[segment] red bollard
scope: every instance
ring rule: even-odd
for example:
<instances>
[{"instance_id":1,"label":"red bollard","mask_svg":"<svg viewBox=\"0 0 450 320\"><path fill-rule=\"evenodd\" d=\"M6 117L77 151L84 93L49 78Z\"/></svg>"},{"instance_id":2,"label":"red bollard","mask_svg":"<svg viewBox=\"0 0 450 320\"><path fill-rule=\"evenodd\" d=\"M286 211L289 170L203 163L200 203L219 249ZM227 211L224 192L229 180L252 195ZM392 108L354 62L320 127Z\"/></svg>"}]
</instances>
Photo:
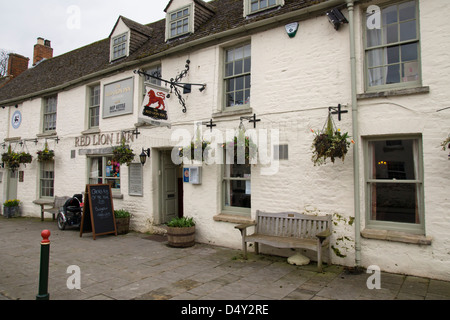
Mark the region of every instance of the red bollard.
<instances>
[{"instance_id":1,"label":"red bollard","mask_svg":"<svg viewBox=\"0 0 450 320\"><path fill-rule=\"evenodd\" d=\"M36 300L49 300L48 285L49 266L50 250L50 242L49 238L51 234L49 230L44 230L41 234L43 239L41 242L41 252L40 267L39 288L39 292L37 296L36 295Z\"/></svg>"}]
</instances>

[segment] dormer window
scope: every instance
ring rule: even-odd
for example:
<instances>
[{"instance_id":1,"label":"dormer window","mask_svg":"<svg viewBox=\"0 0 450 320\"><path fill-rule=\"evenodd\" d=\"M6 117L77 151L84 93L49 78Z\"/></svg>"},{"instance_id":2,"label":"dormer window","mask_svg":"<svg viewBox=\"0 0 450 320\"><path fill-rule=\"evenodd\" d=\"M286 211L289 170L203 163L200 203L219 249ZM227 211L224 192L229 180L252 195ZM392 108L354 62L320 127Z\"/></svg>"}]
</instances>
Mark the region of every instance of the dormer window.
<instances>
[{"instance_id":1,"label":"dormer window","mask_svg":"<svg viewBox=\"0 0 450 320\"><path fill-rule=\"evenodd\" d=\"M124 33L112 39L112 60L115 60L119 58L127 56L128 33Z\"/></svg>"},{"instance_id":2,"label":"dormer window","mask_svg":"<svg viewBox=\"0 0 450 320\"><path fill-rule=\"evenodd\" d=\"M188 6L178 10L168 13L168 18L169 16L168 22L169 38L173 38L192 32L192 25L191 21L192 13L192 6Z\"/></svg>"},{"instance_id":3,"label":"dormer window","mask_svg":"<svg viewBox=\"0 0 450 320\"><path fill-rule=\"evenodd\" d=\"M246 16L275 7L284 5L284 0L244 0L244 16Z\"/></svg>"}]
</instances>

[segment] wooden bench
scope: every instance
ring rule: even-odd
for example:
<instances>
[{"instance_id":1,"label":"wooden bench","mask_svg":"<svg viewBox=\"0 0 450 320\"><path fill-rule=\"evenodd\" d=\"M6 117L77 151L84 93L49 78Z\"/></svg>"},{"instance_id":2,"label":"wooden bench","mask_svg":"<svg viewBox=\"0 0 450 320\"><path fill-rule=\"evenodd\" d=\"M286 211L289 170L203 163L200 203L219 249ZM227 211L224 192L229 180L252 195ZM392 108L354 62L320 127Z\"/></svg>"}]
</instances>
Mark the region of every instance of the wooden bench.
<instances>
[{"instance_id":1,"label":"wooden bench","mask_svg":"<svg viewBox=\"0 0 450 320\"><path fill-rule=\"evenodd\" d=\"M41 206L41 221L44 221L44 213L48 213L52 214L53 220L55 220L55 217L58 213L60 208L64 206L65 202L71 198L66 196L64 197L60 197L56 196L53 200L35 200L34 203ZM53 206L50 208L45 208L46 204L48 206Z\"/></svg>"},{"instance_id":2,"label":"wooden bench","mask_svg":"<svg viewBox=\"0 0 450 320\"><path fill-rule=\"evenodd\" d=\"M247 242L255 242L255 252L259 255L259 243L279 248L298 248L309 249L317 252L318 271L322 273L322 248L329 247L331 232L332 221L330 215L324 216L315 216L302 214L293 212L271 213L263 212L258 210L256 213L256 223L242 224L235 227L240 230L242 237L242 243L245 260L247 258ZM255 233L251 235L247 235L247 228L255 225Z\"/></svg>"}]
</instances>

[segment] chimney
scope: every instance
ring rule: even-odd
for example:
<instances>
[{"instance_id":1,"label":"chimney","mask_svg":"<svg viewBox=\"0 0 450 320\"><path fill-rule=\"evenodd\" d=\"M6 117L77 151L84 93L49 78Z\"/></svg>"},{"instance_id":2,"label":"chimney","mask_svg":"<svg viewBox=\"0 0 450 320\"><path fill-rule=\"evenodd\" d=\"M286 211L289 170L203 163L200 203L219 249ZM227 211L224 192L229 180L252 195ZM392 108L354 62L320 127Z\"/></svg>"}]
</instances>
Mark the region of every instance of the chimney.
<instances>
[{"instance_id":1,"label":"chimney","mask_svg":"<svg viewBox=\"0 0 450 320\"><path fill-rule=\"evenodd\" d=\"M44 39L40 37L38 38L37 39L37 43L34 47L34 51L33 66L37 65L36 64L44 59L49 59L53 57L53 50L51 47L51 42L48 40L44 40Z\"/></svg>"},{"instance_id":2,"label":"chimney","mask_svg":"<svg viewBox=\"0 0 450 320\"><path fill-rule=\"evenodd\" d=\"M20 75L20 74L28 69L28 65L30 59L21 55L13 53L9 54L7 75L12 77L16 77Z\"/></svg>"}]
</instances>

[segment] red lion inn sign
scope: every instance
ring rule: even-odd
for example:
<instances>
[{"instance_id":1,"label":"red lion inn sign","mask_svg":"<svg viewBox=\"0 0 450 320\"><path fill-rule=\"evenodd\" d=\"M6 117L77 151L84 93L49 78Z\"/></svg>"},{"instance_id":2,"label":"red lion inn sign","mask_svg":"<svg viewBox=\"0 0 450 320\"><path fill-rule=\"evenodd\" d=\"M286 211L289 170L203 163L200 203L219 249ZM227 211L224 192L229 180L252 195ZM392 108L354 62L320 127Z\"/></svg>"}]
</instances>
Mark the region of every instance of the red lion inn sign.
<instances>
[{"instance_id":1,"label":"red lion inn sign","mask_svg":"<svg viewBox=\"0 0 450 320\"><path fill-rule=\"evenodd\" d=\"M165 123L169 120L167 107L168 105L168 98L167 100L168 91L162 88L148 84L146 86L146 95L143 102L142 111L142 115L147 118L150 118L155 121Z\"/></svg>"}]
</instances>

